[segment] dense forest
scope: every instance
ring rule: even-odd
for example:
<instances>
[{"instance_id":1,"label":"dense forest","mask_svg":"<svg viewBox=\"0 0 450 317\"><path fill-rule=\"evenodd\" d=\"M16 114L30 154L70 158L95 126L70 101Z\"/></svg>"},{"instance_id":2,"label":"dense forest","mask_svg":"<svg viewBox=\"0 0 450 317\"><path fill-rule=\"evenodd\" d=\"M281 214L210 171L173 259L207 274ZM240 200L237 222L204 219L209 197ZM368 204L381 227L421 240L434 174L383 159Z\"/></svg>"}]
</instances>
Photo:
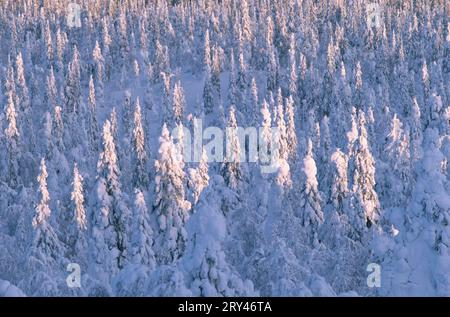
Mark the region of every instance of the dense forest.
<instances>
[{"instance_id":1,"label":"dense forest","mask_svg":"<svg viewBox=\"0 0 450 317\"><path fill-rule=\"evenodd\" d=\"M0 295L50 296L450 296L450 2L446 0L220 0L122 0L4 0L0 2L0 236Z\"/></svg>"}]
</instances>

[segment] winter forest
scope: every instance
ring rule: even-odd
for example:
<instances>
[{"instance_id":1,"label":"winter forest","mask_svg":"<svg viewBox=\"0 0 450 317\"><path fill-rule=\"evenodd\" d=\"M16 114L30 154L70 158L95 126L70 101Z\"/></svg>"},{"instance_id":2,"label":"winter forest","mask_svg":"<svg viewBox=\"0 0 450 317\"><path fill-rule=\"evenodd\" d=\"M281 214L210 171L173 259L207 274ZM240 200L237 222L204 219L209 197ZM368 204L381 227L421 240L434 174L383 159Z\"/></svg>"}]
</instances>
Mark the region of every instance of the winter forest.
<instances>
[{"instance_id":1,"label":"winter forest","mask_svg":"<svg viewBox=\"0 0 450 317\"><path fill-rule=\"evenodd\" d=\"M0 2L0 258L0 296L450 296L450 74L450 1L446 0L121 0L4 0ZM258 133L257 142L249 135L239 136L237 131L253 127ZM201 150L190 155L198 141ZM262 168L269 160L273 170ZM225 131L222 137L212 131Z\"/></svg>"}]
</instances>

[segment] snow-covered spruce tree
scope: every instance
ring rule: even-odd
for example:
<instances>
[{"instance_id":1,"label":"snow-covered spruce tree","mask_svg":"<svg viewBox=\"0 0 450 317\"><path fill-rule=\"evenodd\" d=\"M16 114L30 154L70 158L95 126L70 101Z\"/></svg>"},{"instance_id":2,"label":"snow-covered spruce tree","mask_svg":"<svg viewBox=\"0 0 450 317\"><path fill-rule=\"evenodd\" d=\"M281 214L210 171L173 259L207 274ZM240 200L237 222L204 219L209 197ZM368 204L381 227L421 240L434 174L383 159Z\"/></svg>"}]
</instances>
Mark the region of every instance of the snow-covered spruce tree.
<instances>
[{"instance_id":1,"label":"snow-covered spruce tree","mask_svg":"<svg viewBox=\"0 0 450 317\"><path fill-rule=\"evenodd\" d=\"M206 30L205 38L204 51L203 65L205 72L205 78L203 90L203 110L205 115L210 115L217 107L220 103L220 63L217 49L211 50L210 43L209 30Z\"/></svg>"},{"instance_id":2,"label":"snow-covered spruce tree","mask_svg":"<svg viewBox=\"0 0 450 317\"><path fill-rule=\"evenodd\" d=\"M206 72L206 76L203 91L203 110L205 115L209 115L213 112L214 106L214 97L212 83L212 78L211 69L207 66Z\"/></svg>"},{"instance_id":3,"label":"snow-covered spruce tree","mask_svg":"<svg viewBox=\"0 0 450 317\"><path fill-rule=\"evenodd\" d=\"M92 53L92 57L94 61L95 65L94 67L96 82L97 80L97 93L100 99L102 99L103 98L104 84L105 71L104 58L98 41L96 41L94 49Z\"/></svg>"},{"instance_id":4,"label":"snow-covered spruce tree","mask_svg":"<svg viewBox=\"0 0 450 317\"><path fill-rule=\"evenodd\" d=\"M212 62L211 55L210 35L209 29L206 29L204 40L204 45L203 66L206 73L208 72L208 67L210 71L211 69L211 60Z\"/></svg>"},{"instance_id":5,"label":"snow-covered spruce tree","mask_svg":"<svg viewBox=\"0 0 450 317\"><path fill-rule=\"evenodd\" d=\"M259 115L260 110L257 84L255 78L252 78L251 85L251 89L250 102L249 106L251 107L250 112L250 124L256 127L260 116Z\"/></svg>"},{"instance_id":6,"label":"snow-covered spruce tree","mask_svg":"<svg viewBox=\"0 0 450 317\"><path fill-rule=\"evenodd\" d=\"M212 182L202 195L199 203L195 209L193 216L188 220L187 227L189 238L185 253L181 259L181 265L185 273L187 286L190 288L194 296L249 296L258 294L254 291L252 282L248 280L243 280L236 271L227 261L226 256L222 248L223 243L227 235L227 226L221 205L222 199L217 196L216 186L221 185L216 183L214 178Z\"/></svg>"},{"instance_id":7,"label":"snow-covered spruce tree","mask_svg":"<svg viewBox=\"0 0 450 317\"><path fill-rule=\"evenodd\" d=\"M312 140L308 140L307 145L307 151L303 161L303 165L302 169L303 173L303 183L301 186L298 210L296 210L296 214L301 220L302 225L306 232L307 238L310 242L312 246L318 243L318 232L320 225L324 222L324 217L321 206L322 202L321 194L318 189L317 174L317 168L313 156Z\"/></svg>"},{"instance_id":8,"label":"snow-covered spruce tree","mask_svg":"<svg viewBox=\"0 0 450 317\"><path fill-rule=\"evenodd\" d=\"M109 122L110 120L110 125L111 135L115 143L115 147L117 155L118 162L120 167L121 150L119 136L119 130L117 112L115 107L113 107L111 112Z\"/></svg>"},{"instance_id":9,"label":"snow-covered spruce tree","mask_svg":"<svg viewBox=\"0 0 450 317\"><path fill-rule=\"evenodd\" d=\"M68 115L78 115L80 110L81 96L80 78L81 74L79 56L79 54L76 45L73 51L73 57L68 67L68 71L64 88L65 106L65 113Z\"/></svg>"},{"instance_id":10,"label":"snow-covered spruce tree","mask_svg":"<svg viewBox=\"0 0 450 317\"><path fill-rule=\"evenodd\" d=\"M176 81L173 92L172 109L172 120L174 124L178 124L182 123L185 105L184 92L180 81Z\"/></svg>"},{"instance_id":11,"label":"snow-covered spruce tree","mask_svg":"<svg viewBox=\"0 0 450 317\"><path fill-rule=\"evenodd\" d=\"M410 133L411 159L413 163L417 161L421 158L422 154L422 131L421 116L419 104L416 97L413 97L412 108L410 112L409 111L410 115L408 119L410 129L409 131Z\"/></svg>"},{"instance_id":12,"label":"snow-covered spruce tree","mask_svg":"<svg viewBox=\"0 0 450 317\"><path fill-rule=\"evenodd\" d=\"M63 153L65 148L64 141L64 124L63 120L62 109L60 106L56 106L53 112L52 135L55 139L55 143L57 147L58 150L62 153Z\"/></svg>"},{"instance_id":13,"label":"snow-covered spruce tree","mask_svg":"<svg viewBox=\"0 0 450 317\"><path fill-rule=\"evenodd\" d=\"M289 60L289 95L296 100L297 100L297 92L298 72L296 58L296 42L295 35L293 32L290 36Z\"/></svg>"},{"instance_id":14,"label":"snow-covered spruce tree","mask_svg":"<svg viewBox=\"0 0 450 317\"><path fill-rule=\"evenodd\" d=\"M270 154L272 150L272 122L270 110L269 105L264 98L260 111L262 120L261 125L261 129L259 142L259 146L260 152L259 159L261 164L268 164L270 160Z\"/></svg>"},{"instance_id":15,"label":"snow-covered spruce tree","mask_svg":"<svg viewBox=\"0 0 450 317\"><path fill-rule=\"evenodd\" d=\"M278 61L276 49L274 45L274 24L271 16L268 16L267 19L266 47L266 54L267 52L266 61L266 66L265 66L267 81L267 90L270 91L275 92L278 86Z\"/></svg>"},{"instance_id":16,"label":"snow-covered spruce tree","mask_svg":"<svg viewBox=\"0 0 450 317\"><path fill-rule=\"evenodd\" d=\"M423 98L422 105L426 105L430 104L428 99L430 96L430 77L429 75L427 63L425 59L424 58L422 65L421 71L422 83L422 94ZM425 128L426 126L427 128L430 123L431 117L431 113L430 109L427 108L429 107L423 107L422 118Z\"/></svg>"},{"instance_id":17,"label":"snow-covered spruce tree","mask_svg":"<svg viewBox=\"0 0 450 317\"><path fill-rule=\"evenodd\" d=\"M156 267L155 257L153 249L153 231L150 224L149 214L143 192L136 188L135 193L135 197L132 222L131 226L130 251L130 259L132 263L145 265L152 269Z\"/></svg>"},{"instance_id":18,"label":"snow-covered spruce tree","mask_svg":"<svg viewBox=\"0 0 450 317\"><path fill-rule=\"evenodd\" d=\"M241 169L241 152L240 154L241 148L237 131L238 128L236 118L235 110L234 105L230 107L228 122L226 130L226 156L222 165L221 169L221 173L224 179L226 184L232 189L237 189L239 184L243 179L243 173Z\"/></svg>"},{"instance_id":19,"label":"snow-covered spruce tree","mask_svg":"<svg viewBox=\"0 0 450 317\"><path fill-rule=\"evenodd\" d=\"M153 207L153 221L155 229L155 253L157 262L161 264L166 264L173 263L184 253L187 236L184 226L189 216L190 203L185 199L183 162L179 160L176 149L165 123L159 141L160 145L158 158L155 164L156 172L155 181L156 185L155 190L155 201Z\"/></svg>"},{"instance_id":20,"label":"snow-covered spruce tree","mask_svg":"<svg viewBox=\"0 0 450 317\"><path fill-rule=\"evenodd\" d=\"M49 74L46 80L46 91L45 95L48 103L48 109L50 110L55 108L58 104L58 93L56 84L56 80L54 75L53 66L50 67Z\"/></svg>"},{"instance_id":21,"label":"snow-covered spruce tree","mask_svg":"<svg viewBox=\"0 0 450 317\"><path fill-rule=\"evenodd\" d=\"M54 57L53 43L52 38L52 33L50 28L50 24L48 20L47 19L45 26L45 35L44 33L45 40L45 44L46 48L45 53L46 53L47 61L49 65L52 65Z\"/></svg>"},{"instance_id":22,"label":"snow-covered spruce tree","mask_svg":"<svg viewBox=\"0 0 450 317\"><path fill-rule=\"evenodd\" d=\"M191 192L192 200L193 205L197 204L199 197L203 190L207 187L209 182L208 167L208 158L205 150L203 148L201 159L197 168L196 169L190 168L188 171L188 177L189 177L187 185Z\"/></svg>"},{"instance_id":23,"label":"snow-covered spruce tree","mask_svg":"<svg viewBox=\"0 0 450 317\"><path fill-rule=\"evenodd\" d=\"M284 113L283 99L282 94L281 88L278 89L277 106L277 111L276 122L278 130L279 136L278 140L278 144L280 159L287 161L289 157L288 139L288 135L286 125Z\"/></svg>"},{"instance_id":24,"label":"snow-covered spruce tree","mask_svg":"<svg viewBox=\"0 0 450 317\"><path fill-rule=\"evenodd\" d=\"M212 59L211 72L211 81L213 96L214 107L212 108L215 109L221 106L221 84L220 77L222 69L221 62L221 55L220 57L221 48L217 46L214 46L213 49Z\"/></svg>"},{"instance_id":25,"label":"snow-covered spruce tree","mask_svg":"<svg viewBox=\"0 0 450 317\"><path fill-rule=\"evenodd\" d=\"M155 46L156 52L155 50L154 64L153 62L155 80L161 79L162 73L168 73L170 70L170 64L168 52L168 47L161 44L159 38L156 42Z\"/></svg>"},{"instance_id":26,"label":"snow-covered spruce tree","mask_svg":"<svg viewBox=\"0 0 450 317\"><path fill-rule=\"evenodd\" d=\"M99 131L97 120L96 109L96 91L92 75L90 77L89 84L88 107L88 117L87 115L88 123L87 121L88 131L89 142L90 148L92 153L96 153L98 151L99 143L98 137Z\"/></svg>"},{"instance_id":27,"label":"snow-covered spruce tree","mask_svg":"<svg viewBox=\"0 0 450 317\"><path fill-rule=\"evenodd\" d=\"M21 124L21 131L27 138L22 140L32 149L34 148L36 140L35 139L35 134L33 129L32 118L31 102L28 87L26 83L25 74L24 63L20 51L16 58L16 74L17 90L16 88L17 96L17 106L21 114L20 118Z\"/></svg>"},{"instance_id":28,"label":"snow-covered spruce tree","mask_svg":"<svg viewBox=\"0 0 450 317\"><path fill-rule=\"evenodd\" d=\"M9 94L12 94L13 100L16 104L17 103L19 102L16 90L15 75L15 73L12 60L11 59L10 55L8 55L8 61L6 69L5 88L5 95L8 99Z\"/></svg>"},{"instance_id":29,"label":"snow-covered spruce tree","mask_svg":"<svg viewBox=\"0 0 450 317\"><path fill-rule=\"evenodd\" d=\"M137 98L135 107L134 116L133 141L133 163L134 167L133 182L134 187L138 188L147 189L149 181L147 170L147 156L144 130L142 124L142 118L141 109L140 105L139 98Z\"/></svg>"},{"instance_id":30,"label":"snow-covered spruce tree","mask_svg":"<svg viewBox=\"0 0 450 317\"><path fill-rule=\"evenodd\" d=\"M297 138L297 134L295 124L294 98L291 96L286 99L286 112L287 122L286 133L288 148L288 156L291 161L295 160L297 153L297 147L298 143Z\"/></svg>"},{"instance_id":31,"label":"snow-covered spruce tree","mask_svg":"<svg viewBox=\"0 0 450 317\"><path fill-rule=\"evenodd\" d=\"M87 259L87 236L86 238L87 222L83 185L83 178L80 172L76 163L75 162L73 172L73 180L72 184L73 188L71 194L71 200L73 203L73 208L74 212L72 218L75 229L73 235L73 237L75 240L71 246L73 251L72 255L74 260L78 263L86 265Z\"/></svg>"},{"instance_id":32,"label":"snow-covered spruce tree","mask_svg":"<svg viewBox=\"0 0 450 317\"><path fill-rule=\"evenodd\" d=\"M362 104L363 94L362 90L363 90L362 70L361 66L360 61L358 61L355 68L355 83L354 98L354 103L357 109L360 110L362 109Z\"/></svg>"},{"instance_id":33,"label":"snow-covered spruce tree","mask_svg":"<svg viewBox=\"0 0 450 317\"><path fill-rule=\"evenodd\" d=\"M393 255L384 257L382 265L389 266L390 270L383 277L391 287L382 289L382 295L402 296L413 295L448 296L450 292L448 286L449 269L447 262L449 251L448 242L450 238L449 221L450 202L448 198L450 194L449 189L445 187L445 176L442 172L441 165L444 156L441 150L441 139L436 129L430 128L425 131L423 143L424 147L423 156L416 165L417 179L411 197L411 201L407 208L408 212L403 214L399 224L405 226L399 232L396 244L387 245L382 251ZM430 262L428 266L423 264L424 259Z\"/></svg>"},{"instance_id":34,"label":"snow-covered spruce tree","mask_svg":"<svg viewBox=\"0 0 450 317\"><path fill-rule=\"evenodd\" d=\"M331 156L333 167L330 171L333 177L329 195L330 199L329 204L324 207L325 219L318 236L327 248L324 256L327 260L327 270L329 270L329 281L335 291L340 293L356 289L366 277L360 267L366 266L367 256L367 249L362 243L361 237L351 224L351 193L348 187L347 171L348 163L348 157L338 148Z\"/></svg>"},{"instance_id":35,"label":"snow-covered spruce tree","mask_svg":"<svg viewBox=\"0 0 450 317\"><path fill-rule=\"evenodd\" d=\"M350 130L346 133L347 145L347 153L349 161L348 164L349 175L353 175L355 168L355 163L354 159L356 143L358 140L359 134L357 122L357 111L355 107L352 107L351 118L351 126ZM351 188L353 183L353 179L351 177L349 180L349 187Z\"/></svg>"},{"instance_id":36,"label":"snow-covered spruce tree","mask_svg":"<svg viewBox=\"0 0 450 317\"><path fill-rule=\"evenodd\" d=\"M54 146L52 134L52 118L51 113L47 111L44 115L42 122L42 129L44 136L45 137L40 140L40 142L37 146L41 147L45 149L45 157L47 160L51 160L53 155L54 150Z\"/></svg>"},{"instance_id":37,"label":"snow-covered spruce tree","mask_svg":"<svg viewBox=\"0 0 450 317\"><path fill-rule=\"evenodd\" d=\"M320 125L321 136L320 141L320 148L318 157L319 173L319 177L320 181L319 184L319 188L326 196L327 194L332 182L332 176L330 171L331 159L331 144L332 144L330 131L329 128L329 121L328 116L324 115L322 119ZM325 201L327 201L329 197L324 197Z\"/></svg>"},{"instance_id":38,"label":"snow-covered spruce tree","mask_svg":"<svg viewBox=\"0 0 450 317\"><path fill-rule=\"evenodd\" d=\"M129 90L125 90L124 95L123 108L122 113L123 131L124 129L125 138L129 138L131 136L132 128L133 117L132 112L132 106L131 93Z\"/></svg>"},{"instance_id":39,"label":"snow-covered spruce tree","mask_svg":"<svg viewBox=\"0 0 450 317\"><path fill-rule=\"evenodd\" d=\"M30 98L28 88L26 82L25 75L24 64L21 53L19 53L16 58L16 71L17 79L16 77L17 85L17 92L19 100L20 106L20 110L23 111L24 115L29 116L26 122L30 122L31 118L31 109Z\"/></svg>"},{"instance_id":40,"label":"snow-covered spruce tree","mask_svg":"<svg viewBox=\"0 0 450 317\"><path fill-rule=\"evenodd\" d=\"M354 163L353 186L353 197L354 219L352 219L352 223L359 233L363 233L374 225L377 225L380 219L380 205L377 194L375 190L375 162L370 150L367 138L367 132L365 126L366 122L364 112L360 112L358 125L359 135L357 141L355 142L353 156Z\"/></svg>"},{"instance_id":41,"label":"snow-covered spruce tree","mask_svg":"<svg viewBox=\"0 0 450 317\"><path fill-rule=\"evenodd\" d=\"M73 173L73 189L71 195L71 199L74 204L74 218L73 218L77 225L78 229L82 230L86 230L87 226L86 212L84 206L83 182L83 178L79 171L76 163L75 162Z\"/></svg>"},{"instance_id":42,"label":"snow-covered spruce tree","mask_svg":"<svg viewBox=\"0 0 450 317\"><path fill-rule=\"evenodd\" d=\"M106 120L103 127L103 151L100 153L97 165L97 173L96 192L97 200L95 212L92 221L93 224L92 233L94 241L94 258L99 270L103 271L106 275L105 279L109 278L124 266L127 260L127 238L126 234L129 221L129 212L122 195L120 180L120 173L115 143L111 124L109 120Z\"/></svg>"},{"instance_id":43,"label":"snow-covered spruce tree","mask_svg":"<svg viewBox=\"0 0 450 317\"><path fill-rule=\"evenodd\" d=\"M386 201L388 206L405 206L410 195L412 181L409 138L408 134L404 132L403 125L395 113L391 123L391 131L387 136L387 140L385 148L388 160L389 168L386 172L386 184L383 186L387 188L386 195L387 193Z\"/></svg>"},{"instance_id":44,"label":"snow-covered spruce tree","mask_svg":"<svg viewBox=\"0 0 450 317\"><path fill-rule=\"evenodd\" d=\"M112 68L112 58L111 47L112 41L109 30L110 20L108 17L104 17L102 23L102 38L103 50L103 54L105 61L105 78L108 82L111 78Z\"/></svg>"},{"instance_id":45,"label":"snow-covered spruce tree","mask_svg":"<svg viewBox=\"0 0 450 317\"><path fill-rule=\"evenodd\" d=\"M237 110L241 113L246 117L247 117L251 114L251 110L248 104L246 96L247 96L247 91L249 87L248 72L245 58L244 57L244 53L241 46L238 53L238 65L236 81L237 94L237 98L236 103L231 103L237 106Z\"/></svg>"},{"instance_id":46,"label":"snow-covered spruce tree","mask_svg":"<svg viewBox=\"0 0 450 317\"><path fill-rule=\"evenodd\" d=\"M65 35L67 35L63 32L62 32L60 27L57 27L56 34L56 58L57 58L55 71L56 70L60 74L63 70L64 56L64 52L66 44L66 40Z\"/></svg>"},{"instance_id":47,"label":"snow-covered spruce tree","mask_svg":"<svg viewBox=\"0 0 450 317\"><path fill-rule=\"evenodd\" d=\"M19 183L19 169L18 162L20 153L19 148L19 131L17 125L17 113L15 107L13 98L13 94L10 92L8 95L8 101L6 109L7 128L5 129L5 133L7 146L8 160L8 164L7 183L11 188L15 188Z\"/></svg>"},{"instance_id":48,"label":"snow-covered spruce tree","mask_svg":"<svg viewBox=\"0 0 450 317\"><path fill-rule=\"evenodd\" d=\"M329 191L329 201L328 212L326 212L325 222L322 229L321 235L327 246L334 250L340 246L340 243L347 243L347 246L352 241L360 241L361 240L356 231L351 227L350 218L352 214L351 211L351 192L348 185L348 156L339 149L337 149L331 156L332 169L329 170L332 174L332 182ZM352 239L348 242L347 239Z\"/></svg>"},{"instance_id":49,"label":"snow-covered spruce tree","mask_svg":"<svg viewBox=\"0 0 450 317\"><path fill-rule=\"evenodd\" d=\"M230 61L229 70L230 72L228 90L228 104L231 105L235 105L240 102L242 102L243 101L239 99L239 91L237 83L237 78L238 78L235 60L234 50L232 49L231 48L230 57Z\"/></svg>"},{"instance_id":50,"label":"snow-covered spruce tree","mask_svg":"<svg viewBox=\"0 0 450 317\"><path fill-rule=\"evenodd\" d=\"M36 212L32 222L34 230L34 235L27 263L27 274L24 282L26 287L25 290L29 295L48 296L54 296L60 294L63 281L57 279L58 270L62 269L58 266L63 263L63 257L64 249L49 221L51 211L49 206L50 196L47 187L47 171L45 161L43 158L40 164L40 173L37 179L39 186L39 201L35 209Z\"/></svg>"},{"instance_id":51,"label":"snow-covered spruce tree","mask_svg":"<svg viewBox=\"0 0 450 317\"><path fill-rule=\"evenodd\" d=\"M160 119L164 122L168 122L170 120L170 116L171 112L170 109L171 103L170 99L171 85L171 81L172 75L169 73L163 73L165 72L161 73L161 77L163 84L163 94L162 98L163 98L162 110L160 115Z\"/></svg>"},{"instance_id":52,"label":"snow-covered spruce tree","mask_svg":"<svg viewBox=\"0 0 450 317\"><path fill-rule=\"evenodd\" d=\"M339 149L338 149L331 155L331 160L334 164L335 168L333 175L333 180L332 185L330 189L330 199L332 204L337 212L341 214L345 213L345 209L348 208L348 200L350 193L348 186L348 170L347 172L348 164L348 156Z\"/></svg>"}]
</instances>

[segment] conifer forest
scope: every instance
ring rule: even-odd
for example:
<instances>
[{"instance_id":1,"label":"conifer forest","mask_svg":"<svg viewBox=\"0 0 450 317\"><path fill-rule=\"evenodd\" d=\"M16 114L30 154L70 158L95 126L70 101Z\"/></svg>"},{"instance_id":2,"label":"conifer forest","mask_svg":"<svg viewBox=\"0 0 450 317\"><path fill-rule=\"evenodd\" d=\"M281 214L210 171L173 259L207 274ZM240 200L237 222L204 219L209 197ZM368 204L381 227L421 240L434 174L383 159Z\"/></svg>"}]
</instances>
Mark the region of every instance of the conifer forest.
<instances>
[{"instance_id":1,"label":"conifer forest","mask_svg":"<svg viewBox=\"0 0 450 317\"><path fill-rule=\"evenodd\" d=\"M0 10L0 296L149 296L153 297L342 296L450 296L450 0L2 0Z\"/></svg>"}]
</instances>

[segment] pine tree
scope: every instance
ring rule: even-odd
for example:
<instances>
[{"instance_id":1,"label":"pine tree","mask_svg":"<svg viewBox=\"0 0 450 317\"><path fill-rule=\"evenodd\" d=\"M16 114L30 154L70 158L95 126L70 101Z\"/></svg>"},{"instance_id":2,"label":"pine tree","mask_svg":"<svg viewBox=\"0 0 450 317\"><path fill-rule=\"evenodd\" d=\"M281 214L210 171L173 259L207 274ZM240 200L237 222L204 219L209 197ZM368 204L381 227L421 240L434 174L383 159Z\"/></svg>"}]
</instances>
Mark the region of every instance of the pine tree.
<instances>
[{"instance_id":1,"label":"pine tree","mask_svg":"<svg viewBox=\"0 0 450 317\"><path fill-rule=\"evenodd\" d=\"M155 202L153 208L154 212L156 233L155 244L155 251L157 262L164 264L173 263L184 253L187 236L184 226L189 216L190 203L185 200L183 164L177 160L177 156L176 149L166 125L164 123L160 139L159 156L155 164L156 172L155 181L156 185L155 192Z\"/></svg>"}]
</instances>

